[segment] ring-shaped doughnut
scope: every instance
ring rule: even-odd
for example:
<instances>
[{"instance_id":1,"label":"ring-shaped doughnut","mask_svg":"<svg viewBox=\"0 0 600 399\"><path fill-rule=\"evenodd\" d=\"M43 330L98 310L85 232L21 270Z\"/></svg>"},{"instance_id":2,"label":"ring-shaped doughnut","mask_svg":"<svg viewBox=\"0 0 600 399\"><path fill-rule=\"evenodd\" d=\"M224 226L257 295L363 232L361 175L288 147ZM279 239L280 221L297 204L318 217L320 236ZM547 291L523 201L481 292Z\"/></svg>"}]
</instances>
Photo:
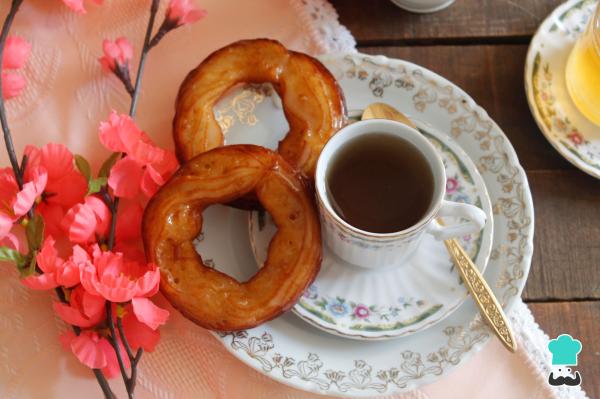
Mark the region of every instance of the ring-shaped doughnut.
<instances>
[{"instance_id":1,"label":"ring-shaped doughnut","mask_svg":"<svg viewBox=\"0 0 600 399\"><path fill-rule=\"evenodd\" d=\"M180 87L176 102L176 113L173 123L173 133L178 157L182 163L207 150L223 145L224 138L213 112L214 105L230 89L239 83L272 83L282 100L283 110L289 124L289 131L283 140L279 142L278 151L288 163L313 180L317 160L324 145L333 134L343 126L346 120L343 94L334 77L319 61L308 55L288 50L277 41L266 39L238 41L216 51L209 56L195 69L190 72Z\"/></svg>"},{"instance_id":2,"label":"ring-shaped doughnut","mask_svg":"<svg viewBox=\"0 0 600 399\"><path fill-rule=\"evenodd\" d=\"M320 268L321 254L320 224L312 195L299 175L275 152L253 145L231 145L217 148L197 156L182 167L158 192L151 200L145 211L143 221L143 239L148 260L157 264L161 272L161 291L170 302L189 319L206 328L221 331L232 331L250 328L273 318L290 308L313 280ZM241 282L215 269L207 267L192 243L202 230L202 211L212 204L226 203L252 192L271 215L278 229L270 244L266 263L249 281Z\"/></svg>"}]
</instances>

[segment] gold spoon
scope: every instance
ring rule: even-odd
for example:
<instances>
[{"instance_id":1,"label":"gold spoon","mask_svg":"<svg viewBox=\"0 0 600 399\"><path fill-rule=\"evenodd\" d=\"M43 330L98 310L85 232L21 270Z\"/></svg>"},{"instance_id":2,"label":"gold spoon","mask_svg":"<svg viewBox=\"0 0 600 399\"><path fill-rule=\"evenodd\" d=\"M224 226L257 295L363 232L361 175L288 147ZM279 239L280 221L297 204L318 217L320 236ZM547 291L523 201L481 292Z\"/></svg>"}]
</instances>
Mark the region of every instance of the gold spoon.
<instances>
[{"instance_id":1,"label":"gold spoon","mask_svg":"<svg viewBox=\"0 0 600 399\"><path fill-rule=\"evenodd\" d=\"M456 266L464 282L480 311L484 319L504 345L508 350L514 353L517 349L517 345L507 318L492 291L481 274L459 242L455 239L446 239L444 243ZM395 120L415 129L417 129L416 125L402 113L389 105L382 103L372 103L364 110L361 120L372 119L382 119ZM438 219L438 223L443 224L442 220Z\"/></svg>"}]
</instances>

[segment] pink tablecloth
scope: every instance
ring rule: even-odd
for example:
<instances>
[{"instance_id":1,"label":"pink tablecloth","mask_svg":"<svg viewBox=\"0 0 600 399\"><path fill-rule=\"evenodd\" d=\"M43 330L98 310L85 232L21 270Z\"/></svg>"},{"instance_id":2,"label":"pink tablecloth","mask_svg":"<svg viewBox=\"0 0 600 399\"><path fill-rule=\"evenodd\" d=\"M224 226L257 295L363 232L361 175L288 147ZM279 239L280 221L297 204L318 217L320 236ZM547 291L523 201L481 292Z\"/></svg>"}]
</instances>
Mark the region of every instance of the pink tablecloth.
<instances>
[{"instance_id":1,"label":"pink tablecloth","mask_svg":"<svg viewBox=\"0 0 600 399\"><path fill-rule=\"evenodd\" d=\"M25 73L29 84L24 94L9 104L9 116L19 153L26 143L60 142L97 163L107 155L98 144L96 131L99 122L106 117L112 108L126 112L129 99L115 78L103 75L97 60L101 53L101 40L123 35L140 44L145 26L148 1L106 0L101 8L89 3L90 11L86 16L75 15L66 9L59 0L28 0L23 6L14 31L33 42L33 52ZM169 35L148 60L138 116L139 123L160 145L171 146L170 125L173 113L173 102L179 83L188 71L213 50L240 38L269 37L278 39L291 48L315 54L331 51L352 51L354 44L351 35L337 23L335 12L325 0L261 0L245 1L197 0L210 14L204 21ZM14 269L2 266L0 270L0 290L4 298L0 303L0 398L101 397L91 373L59 347L58 332L66 327L52 315L51 296L47 293L31 292L20 286ZM138 398L313 398L318 396L286 387L263 376L241 363L230 354L207 332L176 316L163 330L163 340L155 352L144 356L139 375ZM548 388L540 368L547 364L548 358L544 353L544 338L524 304L518 303L512 317L519 329L520 351L510 356L495 339L482 351L451 374L435 383L402 396L402 398L549 398L555 395ZM193 347L178 341L178 331L195 328ZM119 380L112 383L120 397L125 397ZM9 6L6 0L0 7L3 16ZM584 397L580 390L564 397ZM1 164L8 164L3 150L0 156Z\"/></svg>"}]
</instances>

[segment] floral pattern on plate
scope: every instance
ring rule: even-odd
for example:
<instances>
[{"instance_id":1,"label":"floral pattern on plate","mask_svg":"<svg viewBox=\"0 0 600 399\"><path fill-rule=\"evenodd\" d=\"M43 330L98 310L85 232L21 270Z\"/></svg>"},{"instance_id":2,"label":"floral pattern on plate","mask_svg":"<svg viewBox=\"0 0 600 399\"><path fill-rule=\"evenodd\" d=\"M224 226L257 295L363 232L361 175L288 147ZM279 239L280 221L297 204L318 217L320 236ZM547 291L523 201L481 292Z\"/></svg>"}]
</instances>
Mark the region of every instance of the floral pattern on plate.
<instances>
[{"instance_id":1,"label":"floral pattern on plate","mask_svg":"<svg viewBox=\"0 0 600 399\"><path fill-rule=\"evenodd\" d=\"M316 387L315 391L335 391L349 397L355 392L383 393L407 389L415 380L442 375L449 365L457 365L463 355L490 336L481 322L473 326L469 332L460 327L447 327L442 331L447 340L447 346L428 353L424 360L420 353L405 349L400 354L398 366L385 369L374 370L372 365L364 360L354 360L352 369L346 370L327 369L317 353L309 352L305 359L301 359L285 356L274 350L273 337L265 332L260 336L249 336L247 331L218 334L221 338L227 340L233 350L242 352L259 363L263 372L270 373L278 371L286 380L298 379Z\"/></svg>"},{"instance_id":2,"label":"floral pattern on plate","mask_svg":"<svg viewBox=\"0 0 600 399\"><path fill-rule=\"evenodd\" d=\"M567 90L565 80L565 70L568 57L575 42L584 29L597 3L597 0L570 0L560 6L543 22L532 40L527 57L525 72L525 86L529 105L538 125L549 142L570 162L585 172L600 179L600 128L589 121L580 113L571 99Z\"/></svg>"},{"instance_id":3,"label":"floral pattern on plate","mask_svg":"<svg viewBox=\"0 0 600 399\"><path fill-rule=\"evenodd\" d=\"M398 297L395 304L382 306L380 305L367 305L359 303L339 297L332 298L326 295L318 296L316 286L313 284L301 300L299 305L307 309L313 309L303 304L309 300L314 300L313 304L316 305L318 316L325 321L335 325L337 319L343 318L352 323L351 329L367 331L386 331L398 328L408 327L427 318L435 313L444 306L440 304L436 304L432 306L428 306L427 302L421 299L417 300L410 298ZM423 310L417 316L389 325L390 321L397 319L409 308ZM315 297L311 297L311 292L315 292Z\"/></svg>"}]
</instances>

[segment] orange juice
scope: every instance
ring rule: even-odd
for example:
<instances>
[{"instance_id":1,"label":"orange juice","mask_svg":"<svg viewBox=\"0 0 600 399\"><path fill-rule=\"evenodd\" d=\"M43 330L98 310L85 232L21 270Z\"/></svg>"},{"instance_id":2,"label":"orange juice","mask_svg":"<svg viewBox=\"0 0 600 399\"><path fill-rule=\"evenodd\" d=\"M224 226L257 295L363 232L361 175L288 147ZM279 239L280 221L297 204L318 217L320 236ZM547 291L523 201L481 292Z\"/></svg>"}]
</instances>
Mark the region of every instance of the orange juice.
<instances>
[{"instance_id":1,"label":"orange juice","mask_svg":"<svg viewBox=\"0 0 600 399\"><path fill-rule=\"evenodd\" d=\"M576 43L568 58L566 70L566 83L568 91L573 101L582 114L592 122L600 126L600 2L599 5L591 18L585 31Z\"/></svg>"}]
</instances>

